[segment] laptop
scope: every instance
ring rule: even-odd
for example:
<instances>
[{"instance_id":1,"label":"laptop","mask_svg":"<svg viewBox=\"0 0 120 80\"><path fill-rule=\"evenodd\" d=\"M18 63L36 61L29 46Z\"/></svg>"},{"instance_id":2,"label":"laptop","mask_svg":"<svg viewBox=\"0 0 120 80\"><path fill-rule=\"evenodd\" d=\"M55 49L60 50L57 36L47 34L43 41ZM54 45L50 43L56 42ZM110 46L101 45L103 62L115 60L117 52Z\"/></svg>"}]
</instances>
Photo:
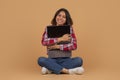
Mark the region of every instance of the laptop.
<instances>
[{"instance_id":1,"label":"laptop","mask_svg":"<svg viewBox=\"0 0 120 80\"><path fill-rule=\"evenodd\" d=\"M57 38L61 37L65 34L70 34L70 26L69 25L66 25L62 26L47 26L47 32L48 38Z\"/></svg>"}]
</instances>

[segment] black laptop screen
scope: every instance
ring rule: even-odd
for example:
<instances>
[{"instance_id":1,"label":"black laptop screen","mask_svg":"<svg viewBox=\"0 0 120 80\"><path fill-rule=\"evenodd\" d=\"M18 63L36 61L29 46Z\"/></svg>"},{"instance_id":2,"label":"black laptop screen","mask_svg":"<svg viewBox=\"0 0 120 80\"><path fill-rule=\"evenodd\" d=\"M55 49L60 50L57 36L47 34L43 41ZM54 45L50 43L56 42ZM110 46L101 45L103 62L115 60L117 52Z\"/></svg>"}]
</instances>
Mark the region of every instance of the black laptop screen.
<instances>
[{"instance_id":1,"label":"black laptop screen","mask_svg":"<svg viewBox=\"0 0 120 80\"><path fill-rule=\"evenodd\" d=\"M67 26L47 26L47 32L48 38L56 38L61 37L65 34L70 34L70 26L66 25Z\"/></svg>"}]
</instances>

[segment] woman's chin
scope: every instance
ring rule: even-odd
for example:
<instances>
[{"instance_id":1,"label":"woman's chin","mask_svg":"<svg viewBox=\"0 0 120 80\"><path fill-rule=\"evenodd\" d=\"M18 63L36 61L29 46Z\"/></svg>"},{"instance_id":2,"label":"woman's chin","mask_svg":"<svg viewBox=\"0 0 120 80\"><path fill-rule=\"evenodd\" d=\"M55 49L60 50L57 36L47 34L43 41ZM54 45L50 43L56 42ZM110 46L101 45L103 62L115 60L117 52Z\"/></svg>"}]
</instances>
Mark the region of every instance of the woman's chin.
<instances>
[{"instance_id":1,"label":"woman's chin","mask_svg":"<svg viewBox=\"0 0 120 80\"><path fill-rule=\"evenodd\" d=\"M57 26L63 26L65 24L57 24Z\"/></svg>"}]
</instances>

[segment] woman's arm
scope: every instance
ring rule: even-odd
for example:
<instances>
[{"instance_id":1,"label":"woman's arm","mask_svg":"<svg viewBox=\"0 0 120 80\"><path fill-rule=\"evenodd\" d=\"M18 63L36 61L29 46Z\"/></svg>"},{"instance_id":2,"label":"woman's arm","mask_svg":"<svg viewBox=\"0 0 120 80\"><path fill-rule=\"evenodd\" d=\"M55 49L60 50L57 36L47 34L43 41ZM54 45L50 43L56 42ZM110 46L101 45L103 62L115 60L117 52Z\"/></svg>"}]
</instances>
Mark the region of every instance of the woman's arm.
<instances>
[{"instance_id":1,"label":"woman's arm","mask_svg":"<svg viewBox=\"0 0 120 80\"><path fill-rule=\"evenodd\" d=\"M42 45L47 46L56 44L58 42L57 39L58 38L48 38L47 34L47 30L45 28L45 31L42 37L42 42L41 40Z\"/></svg>"},{"instance_id":2,"label":"woman's arm","mask_svg":"<svg viewBox=\"0 0 120 80\"><path fill-rule=\"evenodd\" d=\"M70 42L71 43L65 44L61 44L59 45L55 44L51 46L48 46L48 49L58 49L66 51L75 50L77 47L77 42L76 37L74 33L72 28L71 27L71 32L70 37L71 35ZM66 40L67 38L69 41L69 37L68 39L66 35ZM63 38L60 39L65 39L65 37Z\"/></svg>"},{"instance_id":3,"label":"woman's arm","mask_svg":"<svg viewBox=\"0 0 120 80\"><path fill-rule=\"evenodd\" d=\"M68 51L77 49L77 42L76 37L72 29L71 38L71 42L67 44L62 44L58 46L60 46L60 50Z\"/></svg>"}]
</instances>

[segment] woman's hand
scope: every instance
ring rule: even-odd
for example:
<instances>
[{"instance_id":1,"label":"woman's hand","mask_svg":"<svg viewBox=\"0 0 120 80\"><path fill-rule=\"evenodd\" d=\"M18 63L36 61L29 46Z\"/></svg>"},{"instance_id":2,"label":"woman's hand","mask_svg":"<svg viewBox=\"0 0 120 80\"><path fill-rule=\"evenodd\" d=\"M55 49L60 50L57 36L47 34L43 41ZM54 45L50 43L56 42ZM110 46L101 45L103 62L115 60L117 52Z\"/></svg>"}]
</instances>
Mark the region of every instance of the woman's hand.
<instances>
[{"instance_id":1,"label":"woman's hand","mask_svg":"<svg viewBox=\"0 0 120 80\"><path fill-rule=\"evenodd\" d=\"M65 41L69 41L70 42L71 41L71 37L70 34L66 34L62 36L63 37L58 38L58 42Z\"/></svg>"},{"instance_id":2,"label":"woman's hand","mask_svg":"<svg viewBox=\"0 0 120 80\"><path fill-rule=\"evenodd\" d=\"M51 45L47 47L49 50L56 49L60 49L60 46L56 44L52 45Z\"/></svg>"}]
</instances>

